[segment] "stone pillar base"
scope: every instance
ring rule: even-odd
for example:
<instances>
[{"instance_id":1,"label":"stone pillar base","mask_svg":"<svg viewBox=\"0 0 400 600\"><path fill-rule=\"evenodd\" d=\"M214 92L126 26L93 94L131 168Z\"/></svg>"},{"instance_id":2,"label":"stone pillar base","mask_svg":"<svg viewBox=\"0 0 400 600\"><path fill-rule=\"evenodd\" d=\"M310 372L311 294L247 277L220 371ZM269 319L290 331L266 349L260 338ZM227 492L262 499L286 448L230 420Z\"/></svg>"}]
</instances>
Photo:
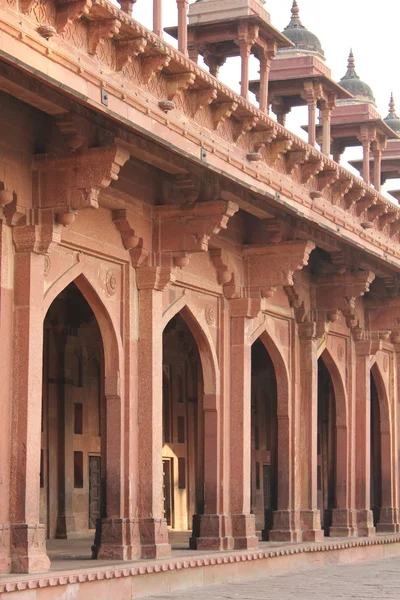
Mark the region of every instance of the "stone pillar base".
<instances>
[{"instance_id":1,"label":"stone pillar base","mask_svg":"<svg viewBox=\"0 0 400 600\"><path fill-rule=\"evenodd\" d=\"M0 573L9 573L11 569L10 544L10 527L7 523L3 525L0 525Z\"/></svg>"},{"instance_id":2,"label":"stone pillar base","mask_svg":"<svg viewBox=\"0 0 400 600\"><path fill-rule=\"evenodd\" d=\"M399 512L398 508L388 507L381 507L380 513L379 522L376 527L376 531L380 533L400 533Z\"/></svg>"},{"instance_id":3,"label":"stone pillar base","mask_svg":"<svg viewBox=\"0 0 400 600\"><path fill-rule=\"evenodd\" d=\"M321 527L321 522L320 511L316 509L312 510L300 510L300 527L302 531L302 541L322 541L324 538L324 533Z\"/></svg>"},{"instance_id":4,"label":"stone pillar base","mask_svg":"<svg viewBox=\"0 0 400 600\"><path fill-rule=\"evenodd\" d=\"M263 540L267 541L282 542L297 542L302 541L302 532L300 528L300 516L299 511L289 511L274 511L273 516L273 528L268 532L268 536L266 535L267 531L263 531Z\"/></svg>"},{"instance_id":5,"label":"stone pillar base","mask_svg":"<svg viewBox=\"0 0 400 600\"><path fill-rule=\"evenodd\" d=\"M232 525L232 530L234 549L254 549L258 547L258 539L256 535L255 520L255 515L251 514L245 514L241 515L231 515Z\"/></svg>"},{"instance_id":6,"label":"stone pillar base","mask_svg":"<svg viewBox=\"0 0 400 600\"><path fill-rule=\"evenodd\" d=\"M357 522L358 536L370 537L375 535L376 531L374 526L373 515L372 511L368 509L358 509L357 512Z\"/></svg>"},{"instance_id":7,"label":"stone pillar base","mask_svg":"<svg viewBox=\"0 0 400 600\"><path fill-rule=\"evenodd\" d=\"M47 571L50 567L50 561L46 552L45 526L42 524L11 524L11 569L13 573L34 573Z\"/></svg>"},{"instance_id":8,"label":"stone pillar base","mask_svg":"<svg viewBox=\"0 0 400 600\"><path fill-rule=\"evenodd\" d=\"M164 518L148 518L139 518L139 527L141 547L141 558L146 559L150 559L167 558L171 556L171 546L169 542L167 522Z\"/></svg>"},{"instance_id":9,"label":"stone pillar base","mask_svg":"<svg viewBox=\"0 0 400 600\"><path fill-rule=\"evenodd\" d=\"M231 517L227 515L210 515L198 515L198 537L195 538L196 531L193 531L193 536L191 539L190 547L200 550L229 550L233 549L232 525Z\"/></svg>"},{"instance_id":10,"label":"stone pillar base","mask_svg":"<svg viewBox=\"0 0 400 600\"><path fill-rule=\"evenodd\" d=\"M137 559L141 557L140 537L139 528L139 519L104 519L98 521L96 529L96 534L94 546L92 548L93 558L108 560L123 560L127 561Z\"/></svg>"},{"instance_id":11,"label":"stone pillar base","mask_svg":"<svg viewBox=\"0 0 400 600\"><path fill-rule=\"evenodd\" d=\"M332 509L332 524L329 530L330 537L352 537L357 536L358 531L357 522L357 512L353 509Z\"/></svg>"},{"instance_id":12,"label":"stone pillar base","mask_svg":"<svg viewBox=\"0 0 400 600\"><path fill-rule=\"evenodd\" d=\"M80 536L76 531L75 516L58 516L57 520L56 535L56 539L74 539Z\"/></svg>"}]
</instances>

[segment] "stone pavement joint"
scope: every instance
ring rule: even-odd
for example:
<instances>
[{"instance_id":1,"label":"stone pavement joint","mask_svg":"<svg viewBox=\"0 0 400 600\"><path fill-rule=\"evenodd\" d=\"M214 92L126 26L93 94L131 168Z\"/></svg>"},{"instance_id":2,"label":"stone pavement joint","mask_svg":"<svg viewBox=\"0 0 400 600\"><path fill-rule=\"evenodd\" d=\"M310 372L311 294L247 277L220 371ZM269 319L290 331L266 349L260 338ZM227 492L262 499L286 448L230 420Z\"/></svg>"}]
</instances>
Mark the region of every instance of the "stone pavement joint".
<instances>
[{"instance_id":1,"label":"stone pavement joint","mask_svg":"<svg viewBox=\"0 0 400 600\"><path fill-rule=\"evenodd\" d=\"M400 557L348 565L334 566L317 569L310 571L286 574L263 578L206 587L198 589L152 596L152 600L182 599L189 600L221 600L286 600L322 600L344 599L349 600L368 600L372 599L399 600L400 596Z\"/></svg>"}]
</instances>

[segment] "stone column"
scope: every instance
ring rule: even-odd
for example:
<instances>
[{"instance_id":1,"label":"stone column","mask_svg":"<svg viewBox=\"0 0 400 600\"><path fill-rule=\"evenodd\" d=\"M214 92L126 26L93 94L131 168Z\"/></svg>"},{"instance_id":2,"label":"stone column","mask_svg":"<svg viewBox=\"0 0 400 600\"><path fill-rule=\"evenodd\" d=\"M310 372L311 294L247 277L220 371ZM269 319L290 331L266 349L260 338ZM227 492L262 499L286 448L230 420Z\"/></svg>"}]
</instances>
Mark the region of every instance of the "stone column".
<instances>
[{"instance_id":1,"label":"stone column","mask_svg":"<svg viewBox=\"0 0 400 600\"><path fill-rule=\"evenodd\" d=\"M322 153L326 155L326 156L330 156L331 150L331 109L327 107L321 110L323 133L322 148Z\"/></svg>"},{"instance_id":2,"label":"stone column","mask_svg":"<svg viewBox=\"0 0 400 600\"><path fill-rule=\"evenodd\" d=\"M153 32L160 37L162 37L163 32L162 27L162 0L153 0Z\"/></svg>"},{"instance_id":3,"label":"stone column","mask_svg":"<svg viewBox=\"0 0 400 600\"><path fill-rule=\"evenodd\" d=\"M0 210L0 336L2 347L2 358L0 362L0 379L2 383L0 390L1 417L0 422L0 493L2 500L0 504L0 574L10 571L10 529L9 525L10 519L9 509L10 497L10 468L11 434L10 424L11 412L11 392L13 368L12 364L13 348L12 323L13 317L12 266L13 262L11 230L6 224ZM5 196L5 189L0 194L0 206ZM7 201L12 201L12 194L10 193Z\"/></svg>"},{"instance_id":4,"label":"stone column","mask_svg":"<svg viewBox=\"0 0 400 600\"><path fill-rule=\"evenodd\" d=\"M308 142L311 146L315 147L316 139L316 103L315 99L310 99L308 102Z\"/></svg>"},{"instance_id":5,"label":"stone column","mask_svg":"<svg viewBox=\"0 0 400 600\"><path fill-rule=\"evenodd\" d=\"M138 357L138 379L139 401L138 413L139 433L141 442L139 452L139 494L138 503L142 558L162 558L170 556L171 549L168 538L167 522L163 515L162 496L163 479L162 460L162 398L163 394L162 379L162 292L171 280L171 270L158 267L139 267L137 271L137 283L139 291L139 334Z\"/></svg>"},{"instance_id":6,"label":"stone column","mask_svg":"<svg viewBox=\"0 0 400 600\"><path fill-rule=\"evenodd\" d=\"M230 301L231 313L231 361L230 365L231 375L231 501L232 526L235 549L245 549L256 548L258 544L255 528L255 516L251 514L250 498L251 486L251 346L247 343L248 328L255 314L251 314L251 301L247 299L235 299Z\"/></svg>"},{"instance_id":7,"label":"stone column","mask_svg":"<svg viewBox=\"0 0 400 600\"><path fill-rule=\"evenodd\" d=\"M177 0L178 12L178 48L184 55L188 55L188 47L187 18L188 0Z\"/></svg>"},{"instance_id":8,"label":"stone column","mask_svg":"<svg viewBox=\"0 0 400 600\"><path fill-rule=\"evenodd\" d=\"M318 419L318 359L317 355L318 341L316 335L316 324L312 322L298 324L300 363L300 444L301 466L301 526L304 541L321 541L324 536L321 526L320 512L317 506L317 441Z\"/></svg>"},{"instance_id":9,"label":"stone column","mask_svg":"<svg viewBox=\"0 0 400 600\"><path fill-rule=\"evenodd\" d=\"M269 86L269 76L271 65L272 60L276 54L276 47L272 48L274 49L263 51L259 54L260 66L260 80L259 103L259 107L262 112L268 114L269 110L268 98Z\"/></svg>"},{"instance_id":10,"label":"stone column","mask_svg":"<svg viewBox=\"0 0 400 600\"><path fill-rule=\"evenodd\" d=\"M28 573L46 571L51 565L46 553L45 526L39 523L41 426L42 396L43 318L44 264L45 251L48 250L48 238L42 245L40 226L31 225L14 229L14 241L16 249L15 261L14 308L14 338L13 399L11 485L11 564L13 572ZM47 232L51 241L52 232L51 225Z\"/></svg>"},{"instance_id":11,"label":"stone column","mask_svg":"<svg viewBox=\"0 0 400 600\"><path fill-rule=\"evenodd\" d=\"M248 99L249 79L249 60L250 56L251 46L247 41L242 41L239 43L241 62L241 96L247 100Z\"/></svg>"},{"instance_id":12,"label":"stone column","mask_svg":"<svg viewBox=\"0 0 400 600\"><path fill-rule=\"evenodd\" d=\"M355 427L356 457L356 502L358 534L362 536L370 536L375 534L375 528L373 524L373 515L371 510L370 489L371 466L370 431L371 424L370 415L370 357L372 353L371 342L367 341L355 341L356 363L356 376L355 389L356 401L355 412L356 416Z\"/></svg>"},{"instance_id":13,"label":"stone column","mask_svg":"<svg viewBox=\"0 0 400 600\"><path fill-rule=\"evenodd\" d=\"M369 185L370 183L370 155L371 141L368 139L363 139L362 141L363 153L363 179L365 183Z\"/></svg>"},{"instance_id":14,"label":"stone column","mask_svg":"<svg viewBox=\"0 0 400 600\"><path fill-rule=\"evenodd\" d=\"M381 170L382 152L379 143L373 141L372 147L374 162L374 169L373 173L374 181L374 186L377 191L381 191Z\"/></svg>"}]
</instances>

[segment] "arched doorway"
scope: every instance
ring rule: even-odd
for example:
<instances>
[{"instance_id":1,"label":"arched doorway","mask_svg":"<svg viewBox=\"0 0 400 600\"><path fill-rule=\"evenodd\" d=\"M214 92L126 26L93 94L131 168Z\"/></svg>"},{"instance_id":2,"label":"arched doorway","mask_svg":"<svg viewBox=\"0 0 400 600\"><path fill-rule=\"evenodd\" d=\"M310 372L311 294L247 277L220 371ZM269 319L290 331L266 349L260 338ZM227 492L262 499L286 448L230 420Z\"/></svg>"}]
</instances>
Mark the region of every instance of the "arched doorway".
<instances>
[{"instance_id":1,"label":"arched doorway","mask_svg":"<svg viewBox=\"0 0 400 600\"><path fill-rule=\"evenodd\" d=\"M253 344L251 350L251 499L251 510L255 514L256 524L256 530L262 530L262 538L268 541L270 532L273 527L273 513L277 510L278 504L277 492L278 442L277 438L278 432L277 409L277 383L274 366L270 356L262 342L259 338Z\"/></svg>"},{"instance_id":2,"label":"arched doorway","mask_svg":"<svg viewBox=\"0 0 400 600\"><path fill-rule=\"evenodd\" d=\"M204 448L203 443L204 433L203 410L203 377L199 351L196 341L184 318L178 313L167 324L163 333L163 448L162 452L163 468L163 506L164 516L170 529L176 531L186 531L191 530L194 515L204 514Z\"/></svg>"},{"instance_id":3,"label":"arched doorway","mask_svg":"<svg viewBox=\"0 0 400 600\"><path fill-rule=\"evenodd\" d=\"M336 465L337 443L336 418L336 404L333 383L328 369L323 359L319 357L318 364L318 421L317 444L318 461L317 464L317 495L318 505L321 515L321 527L324 532L327 537L332 523L332 512L336 505Z\"/></svg>"},{"instance_id":4,"label":"arched doorway","mask_svg":"<svg viewBox=\"0 0 400 600\"><path fill-rule=\"evenodd\" d=\"M370 388L370 450L371 454L370 463L370 495L371 509L373 514L374 526L378 525L380 518L380 514L382 506L382 458L381 449L382 445L381 438L381 418L378 391L373 373L371 371Z\"/></svg>"},{"instance_id":5,"label":"arched doorway","mask_svg":"<svg viewBox=\"0 0 400 600\"><path fill-rule=\"evenodd\" d=\"M43 374L40 498L41 522L46 523L48 539L60 538L65 539L94 536L96 521L105 516L105 417L104 388L104 355L101 333L93 311L76 285L72 282L55 298L49 308L44 321L44 341Z\"/></svg>"}]
</instances>

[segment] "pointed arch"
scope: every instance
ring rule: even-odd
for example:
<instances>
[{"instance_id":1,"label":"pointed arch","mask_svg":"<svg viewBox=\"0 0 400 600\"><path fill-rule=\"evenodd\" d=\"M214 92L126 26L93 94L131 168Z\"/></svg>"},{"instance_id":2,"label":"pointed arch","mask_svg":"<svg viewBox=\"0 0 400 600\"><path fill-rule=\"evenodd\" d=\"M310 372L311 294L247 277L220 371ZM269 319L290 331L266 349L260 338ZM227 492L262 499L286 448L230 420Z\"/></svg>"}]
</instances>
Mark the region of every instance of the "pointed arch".
<instances>
[{"instance_id":1,"label":"pointed arch","mask_svg":"<svg viewBox=\"0 0 400 600\"><path fill-rule=\"evenodd\" d=\"M348 405L346 388L338 366L329 349L325 346L320 356L328 370L332 381L335 396L336 414L336 427L347 427Z\"/></svg>"},{"instance_id":2,"label":"pointed arch","mask_svg":"<svg viewBox=\"0 0 400 600\"><path fill-rule=\"evenodd\" d=\"M200 356L203 374L204 384L204 394L211 397L212 396L218 397L220 393L220 373L217 356L214 344L205 319L191 304L185 296L183 296L168 308L163 315L163 331L171 319L179 313L187 324L197 344Z\"/></svg>"},{"instance_id":3,"label":"pointed arch","mask_svg":"<svg viewBox=\"0 0 400 600\"><path fill-rule=\"evenodd\" d=\"M379 405L380 411L380 422L381 432L390 432L391 426L391 422L390 405L386 387L382 373L379 365L376 359L371 368L371 373L374 380L378 396Z\"/></svg>"},{"instance_id":4,"label":"pointed arch","mask_svg":"<svg viewBox=\"0 0 400 600\"><path fill-rule=\"evenodd\" d=\"M56 298L69 284L74 283L78 288L94 313L97 322L99 326L103 342L105 366L105 374L107 378L114 378L119 377L122 372L120 366L120 362L122 355L122 342L120 337L117 332L117 328L112 317L101 298L101 290L95 288L94 283L89 280L83 271L84 265L79 263L69 270L50 287L45 294L44 299L43 319L45 319L47 313L52 303Z\"/></svg>"},{"instance_id":5,"label":"pointed arch","mask_svg":"<svg viewBox=\"0 0 400 600\"><path fill-rule=\"evenodd\" d=\"M289 373L285 359L279 348L278 344L272 333L266 329L265 323L264 323L254 331L250 338L250 347L258 339L260 339L270 356L274 367L277 380L279 382L278 389L278 396L277 400L278 406L278 417L287 417L289 414L289 389L290 385Z\"/></svg>"}]
</instances>

